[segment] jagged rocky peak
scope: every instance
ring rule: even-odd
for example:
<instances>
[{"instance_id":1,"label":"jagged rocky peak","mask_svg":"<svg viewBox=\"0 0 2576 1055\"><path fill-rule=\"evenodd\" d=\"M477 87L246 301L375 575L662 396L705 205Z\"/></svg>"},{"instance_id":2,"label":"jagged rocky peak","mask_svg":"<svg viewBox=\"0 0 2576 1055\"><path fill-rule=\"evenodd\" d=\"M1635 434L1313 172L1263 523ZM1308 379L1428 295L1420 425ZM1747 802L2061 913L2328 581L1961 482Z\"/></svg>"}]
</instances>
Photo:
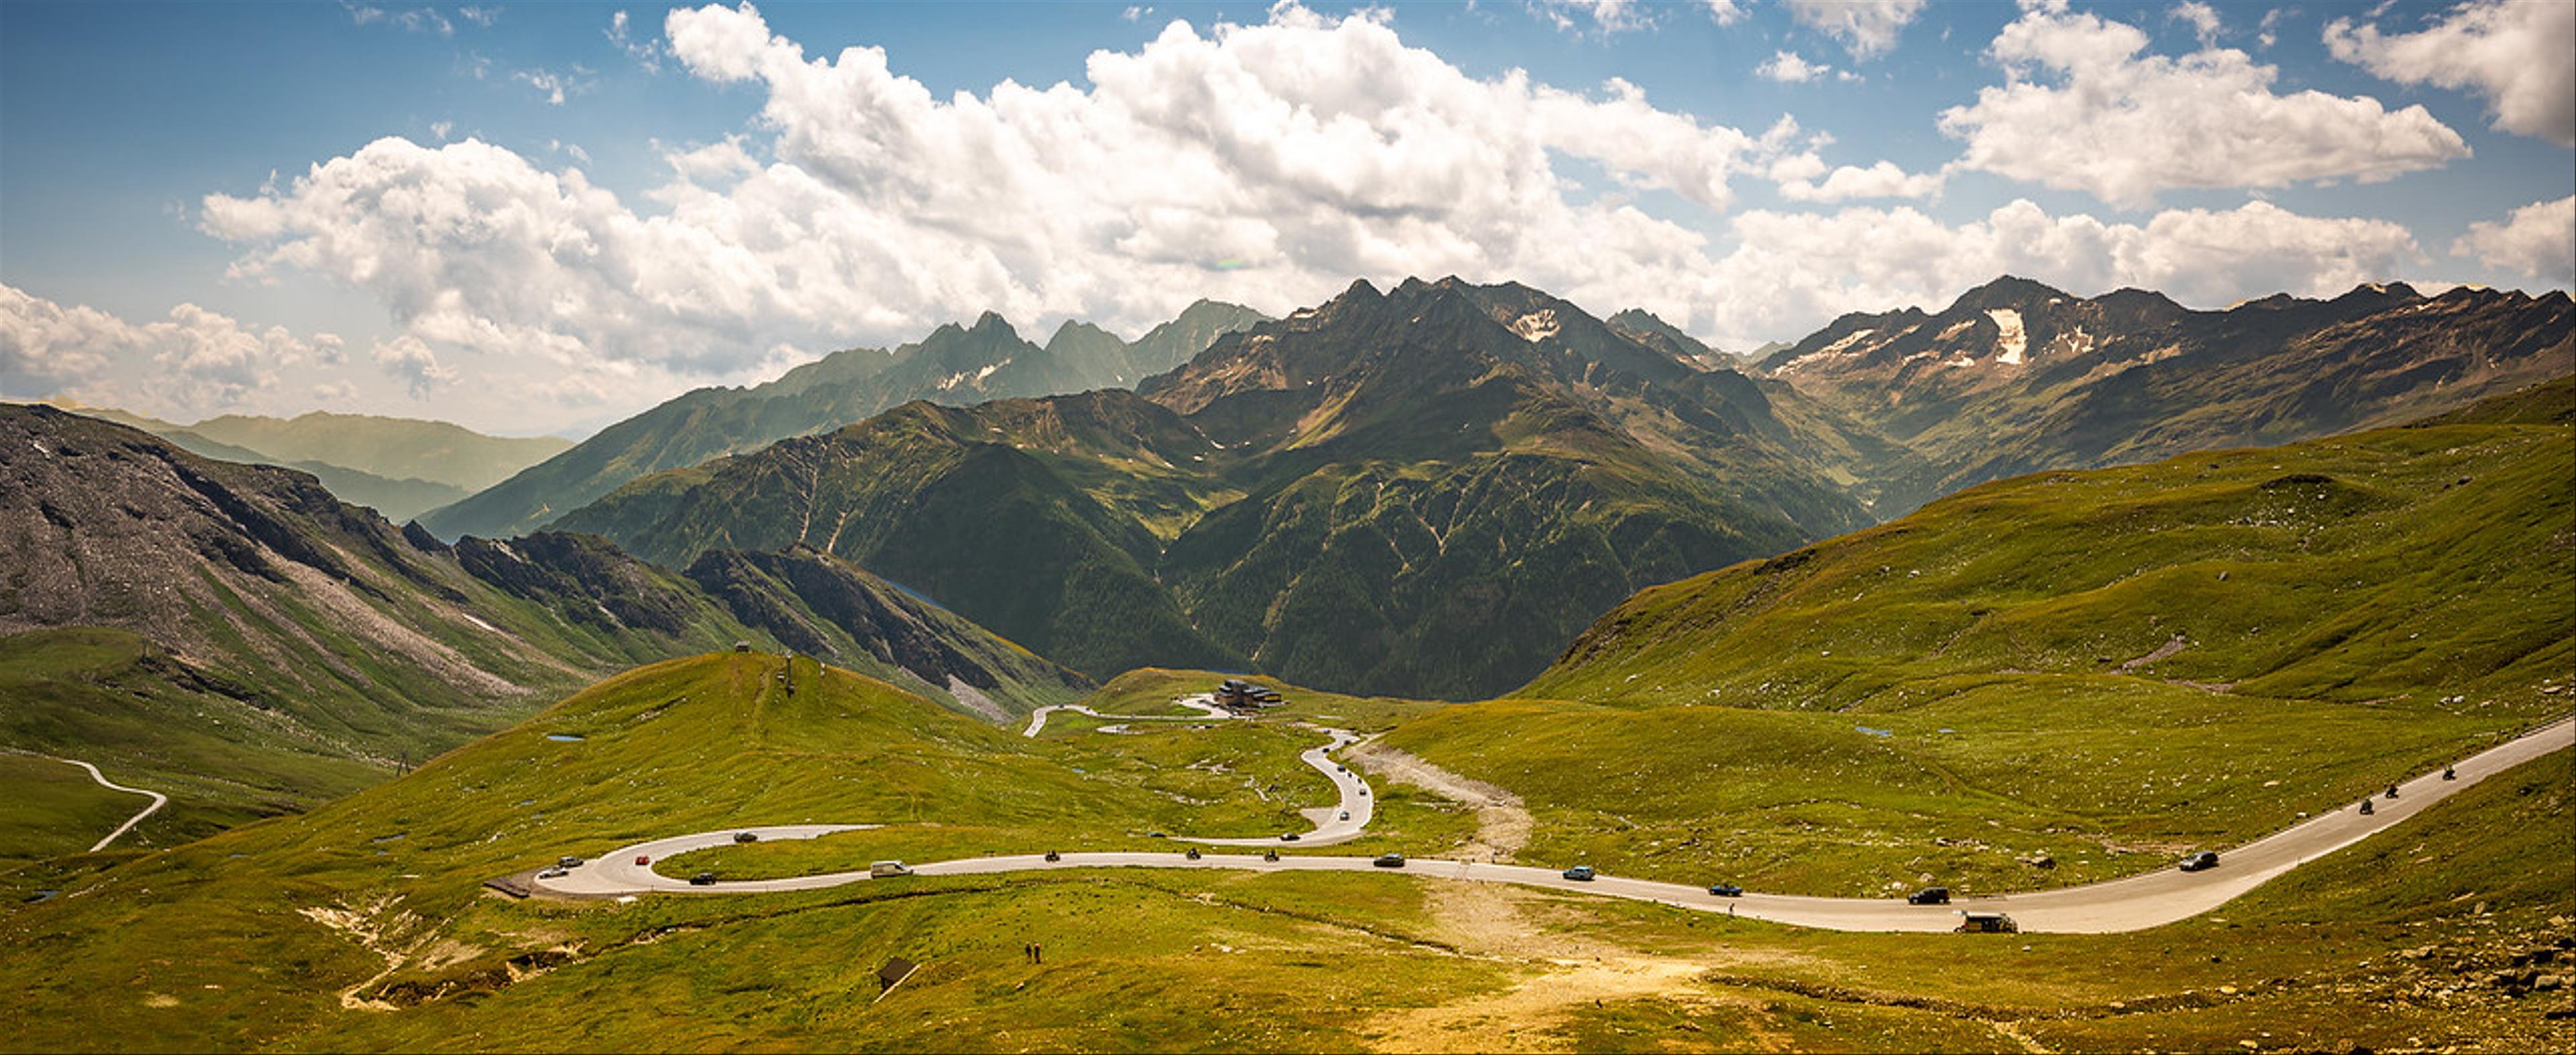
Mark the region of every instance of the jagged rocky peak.
<instances>
[{"instance_id":1,"label":"jagged rocky peak","mask_svg":"<svg viewBox=\"0 0 2576 1055\"><path fill-rule=\"evenodd\" d=\"M2066 293L2039 282L2010 275L2005 275L1960 295L1943 314L1947 315L1967 311L1984 311L1994 309L2030 310L2075 299Z\"/></svg>"}]
</instances>

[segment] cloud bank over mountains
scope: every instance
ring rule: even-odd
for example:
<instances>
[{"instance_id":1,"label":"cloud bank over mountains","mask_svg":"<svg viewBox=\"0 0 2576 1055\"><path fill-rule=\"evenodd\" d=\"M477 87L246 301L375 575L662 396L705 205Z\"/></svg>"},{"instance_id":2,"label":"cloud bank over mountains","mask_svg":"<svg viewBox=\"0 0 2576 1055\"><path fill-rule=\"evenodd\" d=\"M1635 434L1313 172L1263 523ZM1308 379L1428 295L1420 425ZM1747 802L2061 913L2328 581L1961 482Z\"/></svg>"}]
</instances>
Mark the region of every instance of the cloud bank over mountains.
<instances>
[{"instance_id":1,"label":"cloud bank over mountains","mask_svg":"<svg viewBox=\"0 0 2576 1055\"><path fill-rule=\"evenodd\" d=\"M777 32L752 4L671 10L658 43L620 16L612 37L683 76L759 92L758 118L731 138L666 151L667 181L628 201L585 176L474 137L435 146L387 136L246 196L206 195L199 226L239 251L230 274L246 282L319 275L379 301L398 332L364 357L424 397L506 368L546 378L504 394L533 412L615 404L623 392L768 371L834 348L911 340L935 325L995 309L1025 326L1073 316L1133 335L1207 296L1278 312L1323 299L1356 277L1440 276L1528 282L1604 313L1635 304L1732 347L1804 333L1839 313L1935 303L2006 271L2085 293L2136 284L2206 307L2267 293L2332 294L2359 282L2421 275L2438 261L2402 223L2366 217L2304 215L2257 199L2233 208L2156 208L2160 196L2183 190L2389 179L2468 156L2463 139L2420 106L2278 88L2278 71L2226 46L2160 56L2140 27L2036 1L1986 48L2001 82L1939 117L1961 155L1933 172L1866 157L1824 160L1831 142L1788 119L1758 130L1706 122L1620 80L1582 89L1539 83L1518 70L1483 79L1406 40L1384 10L1333 18L1282 3L1262 25L1168 26L1136 50L1092 52L1081 83L936 94L875 46L819 54ZM337 338L248 329L182 304L169 320L138 325L0 286L0 351L12 376L87 391L134 359L171 364L175 381L149 405L178 412L220 409L294 368L338 356ZM2565 124L2523 79L2463 75L2421 57L2436 32L2490 43L2561 31L2520 9L2489 17L2473 4L2431 31L2393 36L2338 20L2327 36L2337 55L2388 78L2470 86L2497 99L2498 124L2559 140ZM2446 249L2552 283L2568 282L2563 201L2497 217ZM1969 171L2088 195L2130 215L2110 219L2018 199L1960 223L1921 210ZM1921 4L1793 5L1793 13L1866 61L1894 47ZM1804 210L1742 207L1742 188L1766 185Z\"/></svg>"}]
</instances>

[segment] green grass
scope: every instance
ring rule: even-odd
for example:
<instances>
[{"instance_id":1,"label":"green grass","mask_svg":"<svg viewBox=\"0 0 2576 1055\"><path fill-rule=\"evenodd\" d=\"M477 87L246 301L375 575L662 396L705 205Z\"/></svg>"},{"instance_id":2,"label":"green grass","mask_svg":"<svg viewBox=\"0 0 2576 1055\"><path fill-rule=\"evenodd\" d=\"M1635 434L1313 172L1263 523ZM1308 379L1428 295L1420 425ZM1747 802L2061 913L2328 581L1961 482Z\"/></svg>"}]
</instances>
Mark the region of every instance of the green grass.
<instances>
[{"instance_id":1,"label":"green grass","mask_svg":"<svg viewBox=\"0 0 2576 1055\"><path fill-rule=\"evenodd\" d=\"M177 661L133 633L95 628L63 628L0 637L0 740L16 749L92 762L119 784L161 791L172 801L118 841L116 849L170 847L250 820L305 809L383 780L388 771L344 756L343 749L224 691L241 689ZM0 813L0 846L26 846L25 853L0 852L0 859L31 857L41 845L82 851L149 800L98 787L86 774L58 762L42 763L72 776L96 795L69 788L40 797L31 774L26 795ZM95 823L97 812L113 813L124 810L103 828Z\"/></svg>"},{"instance_id":2,"label":"green grass","mask_svg":"<svg viewBox=\"0 0 2576 1055\"><path fill-rule=\"evenodd\" d=\"M1113 847L1150 829L1185 830L1214 818L1261 819L1274 808L1231 779L1200 788L1172 784L1181 757L1233 757L1246 768L1277 767L1318 805L1332 796L1324 780L1293 760L1314 735L1264 722L1202 732L1200 740L1087 736L1068 742L1029 740L809 660L729 653L655 664L606 681L515 728L439 757L406 776L297 817L248 826L152 856L85 855L57 858L0 878L9 894L61 888L66 896L12 910L0 927L0 980L22 994L28 1047L96 1046L84 1022L132 1014L146 993L178 997L117 1036L122 1048L255 1047L337 1013L335 992L368 979L384 961L298 913L316 908L349 908L431 962L393 980L430 984L561 943L573 921L607 920L589 943L649 929L799 912L850 893L779 899L651 899L630 908L504 903L477 895L479 881L571 853L594 855L623 844L680 832L772 823L859 821L895 824L884 837L928 840L896 851L910 856L1032 849L1029 832L1088 833ZM434 963L443 941L480 951ZM1205 801L1180 802L1174 786Z\"/></svg>"},{"instance_id":3,"label":"green grass","mask_svg":"<svg viewBox=\"0 0 2576 1055\"><path fill-rule=\"evenodd\" d=\"M83 852L149 803L150 799L102 787L81 769L52 759L30 755L0 754L0 785L10 789L0 800L0 869L33 860Z\"/></svg>"},{"instance_id":4,"label":"green grass","mask_svg":"<svg viewBox=\"0 0 2576 1055\"><path fill-rule=\"evenodd\" d=\"M2576 450L2567 428L2506 425L2394 429L2275 449L2202 454L2149 466L2027 477L1975 489L1883 527L1643 593L1596 624L1522 699L1454 707L1405 722L1388 741L1461 773L1519 792L1540 820L1531 854L1686 882L1725 877L1768 890L1859 895L1936 882L1975 892L2065 885L2156 868L2183 850L2244 842L2565 712L2569 665L2576 664Z\"/></svg>"}]
</instances>

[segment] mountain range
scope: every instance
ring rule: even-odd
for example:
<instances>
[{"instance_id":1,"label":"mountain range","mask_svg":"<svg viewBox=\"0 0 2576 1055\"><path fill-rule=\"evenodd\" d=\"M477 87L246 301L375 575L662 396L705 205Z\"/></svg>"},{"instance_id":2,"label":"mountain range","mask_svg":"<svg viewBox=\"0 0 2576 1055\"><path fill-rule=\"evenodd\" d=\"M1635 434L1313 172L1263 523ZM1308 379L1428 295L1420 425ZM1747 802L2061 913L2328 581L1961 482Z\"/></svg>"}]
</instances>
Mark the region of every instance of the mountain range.
<instances>
[{"instance_id":1,"label":"mountain range","mask_svg":"<svg viewBox=\"0 0 2576 1055\"><path fill-rule=\"evenodd\" d=\"M2136 289L2085 299L2009 275L1967 292L1943 310L1854 314L1755 361L1726 355L1638 308L1597 319L1568 302L1520 285L1409 280L1383 292L1366 282L1282 320L1204 300L1134 343L1069 320L1040 348L992 313L892 351L845 350L750 389L705 389L677 398L421 519L427 534L448 539L525 534L546 527L599 535L663 569L692 570L709 551L821 554L886 577L1095 680L1151 665L1263 670L1324 689L1456 699L1493 695L1526 681L1574 631L1633 591L1877 523L1960 488L2021 472L2141 461L2189 450L2294 440L2424 415L2572 369L2570 299L2459 287L2429 299L2407 287L2370 285L2323 302L2282 296L2201 312Z\"/></svg>"},{"instance_id":2,"label":"mountain range","mask_svg":"<svg viewBox=\"0 0 2576 1055\"><path fill-rule=\"evenodd\" d=\"M2086 300L2029 280L2006 277L1968 292L1936 315L1917 310L1851 315L1762 360L1758 369L1841 411L1928 461L1933 475L1920 485L1918 502L1977 483L2031 471L2140 462L2191 450L2280 443L2405 421L2576 370L2576 307L2564 291L2537 296L2462 286L2429 298L2404 285L2368 284L2322 302L2279 294L2217 311L2189 311L2157 293L2127 288Z\"/></svg>"},{"instance_id":3,"label":"mountain range","mask_svg":"<svg viewBox=\"0 0 2576 1055\"><path fill-rule=\"evenodd\" d=\"M1053 395L1127 386L1146 374L1168 369L1201 350L1216 337L1264 318L1241 306L1201 300L1130 344L1099 328L1068 320L1043 347L1030 344L1002 317L988 312L970 326L948 325L891 352L862 348L837 352L756 387L698 389L623 421L497 485L421 517L423 525L442 537L507 536L529 532L639 476L760 448L776 441L850 425L914 399L959 407L1001 398Z\"/></svg>"},{"instance_id":4,"label":"mountain range","mask_svg":"<svg viewBox=\"0 0 2576 1055\"><path fill-rule=\"evenodd\" d=\"M2569 299L2459 288L2430 299L2402 286L2366 287L2328 302L2279 297L2204 313L2134 290L2086 300L2010 276L1970 291L1943 311L1853 315L1752 365L1726 356L1638 309L1603 319L1528 287L1410 280L1384 292L1362 281L1327 303L1216 337L1204 352L1134 388L958 408L902 407L847 428L636 479L555 521L675 568L709 548L818 547L901 581L1094 678L1147 664L1260 668L1320 688L1458 699L1498 693L1522 682L1593 613L1640 588L1876 523L1960 487L2023 471L2136 461L2204 447L2287 441L2424 414L2572 369ZM990 317L950 339L1006 329Z\"/></svg>"},{"instance_id":5,"label":"mountain range","mask_svg":"<svg viewBox=\"0 0 2576 1055\"><path fill-rule=\"evenodd\" d=\"M1529 676L1574 628L1634 589L1870 522L1862 506L1824 476L1802 418L1781 414L1750 378L1712 373L1624 335L1557 299L1520 286L1480 286L1411 281L1383 293L1363 281L1325 305L1223 335L1187 364L1125 389L951 408L918 403L844 429L639 479L554 523L611 538L647 559L677 568L708 548L818 547L924 591L960 613L1096 678L1140 665L1252 666L1318 687L1456 698L1501 690Z\"/></svg>"},{"instance_id":6,"label":"mountain range","mask_svg":"<svg viewBox=\"0 0 2576 1055\"><path fill-rule=\"evenodd\" d=\"M204 457L246 464L274 464L312 473L339 499L373 508L395 522L462 499L572 446L571 441L555 437L508 438L483 435L445 422L316 412L290 419L226 414L187 426L118 410L58 402L57 407L150 432Z\"/></svg>"}]
</instances>

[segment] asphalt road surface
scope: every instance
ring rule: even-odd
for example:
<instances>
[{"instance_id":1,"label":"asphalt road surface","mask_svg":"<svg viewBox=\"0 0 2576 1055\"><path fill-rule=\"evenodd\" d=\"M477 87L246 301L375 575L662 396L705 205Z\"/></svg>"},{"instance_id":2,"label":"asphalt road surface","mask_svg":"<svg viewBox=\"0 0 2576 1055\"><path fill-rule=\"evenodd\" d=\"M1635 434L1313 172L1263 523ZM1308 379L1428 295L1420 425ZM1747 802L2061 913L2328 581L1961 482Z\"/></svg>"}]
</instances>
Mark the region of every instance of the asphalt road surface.
<instances>
[{"instance_id":1,"label":"asphalt road surface","mask_svg":"<svg viewBox=\"0 0 2576 1055\"><path fill-rule=\"evenodd\" d=\"M1332 761L1328 752L1359 742L1359 736L1345 730L1308 726L1333 737L1328 743L1302 752L1299 758L1331 780L1339 793L1336 806L1301 811L1316 826L1292 842L1274 836L1261 838L1216 838L1182 837L1183 841L1222 846L1308 846L1333 845L1362 837L1373 816L1373 798L1365 781L1356 773Z\"/></svg>"},{"instance_id":2,"label":"asphalt road surface","mask_svg":"<svg viewBox=\"0 0 2576 1055\"><path fill-rule=\"evenodd\" d=\"M165 794L121 785L108 781L92 763L73 759L60 758L55 759L83 769L99 784L112 790L147 796L153 801L91 847L90 853L101 851L153 813L165 806L168 800Z\"/></svg>"},{"instance_id":3,"label":"asphalt road surface","mask_svg":"<svg viewBox=\"0 0 2576 1055\"><path fill-rule=\"evenodd\" d=\"M1073 712L1105 720L1128 721L1189 721L1226 720L1238 717L1214 703L1212 696L1201 694L1174 700L1176 704L1199 710L1200 714L1176 716L1170 715L1115 715L1102 713L1081 705L1052 705L1039 708L1031 713L1029 723L1024 729L1023 736L1034 738L1042 732L1051 715L1058 712Z\"/></svg>"},{"instance_id":4,"label":"asphalt road surface","mask_svg":"<svg viewBox=\"0 0 2576 1055\"><path fill-rule=\"evenodd\" d=\"M1377 868L1365 857L1285 855L1275 863L1250 854L1207 854L1194 861L1177 852L1064 853L1056 863L1035 855L989 857L915 865L922 877L1105 867L1214 868L1259 871L1349 871L1406 874L1470 881L1507 882L1572 892L1642 900L1799 926L1851 931L1944 931L1954 929L1963 910L2008 912L2025 932L2108 933L2148 929L2204 913L2315 858L2334 852L2406 820L2435 802L2518 765L2576 745L2576 721L2564 719L2458 763L2454 781L2433 771L2403 783L2396 799L2375 798L2373 815L2362 816L2354 803L2222 854L2219 867L2189 874L2174 868L2112 881L2042 892L1963 899L1953 906L1913 906L1899 898L1863 899L1748 893L1734 899L1710 895L1701 887L1604 875L1590 881L1567 880L1556 869L1435 859L1411 859L1401 870ZM636 854L664 855L729 843L734 832L682 836L620 849L562 878L536 881L548 891L577 896L603 896L658 891L690 893L758 893L817 889L871 880L865 871L694 886L631 865ZM763 838L806 838L868 826L809 825L751 828Z\"/></svg>"}]
</instances>

